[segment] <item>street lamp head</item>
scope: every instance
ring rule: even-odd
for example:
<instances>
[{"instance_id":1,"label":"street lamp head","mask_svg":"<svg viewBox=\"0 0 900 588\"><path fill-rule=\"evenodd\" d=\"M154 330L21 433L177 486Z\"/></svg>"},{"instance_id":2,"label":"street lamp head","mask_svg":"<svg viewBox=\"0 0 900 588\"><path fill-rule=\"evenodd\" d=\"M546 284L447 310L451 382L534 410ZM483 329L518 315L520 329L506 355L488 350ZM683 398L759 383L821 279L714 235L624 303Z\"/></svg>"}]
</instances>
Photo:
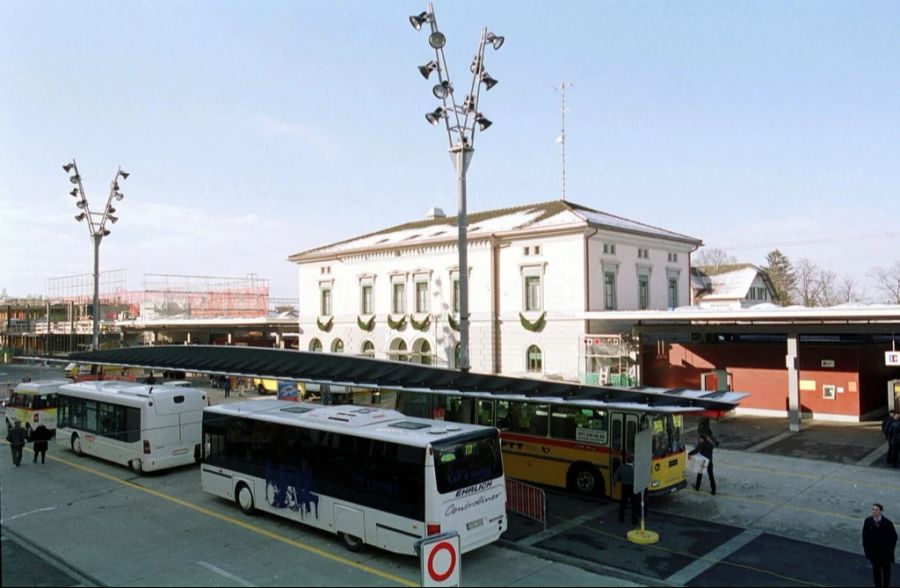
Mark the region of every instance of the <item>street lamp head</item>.
<instances>
[{"instance_id":1,"label":"street lamp head","mask_svg":"<svg viewBox=\"0 0 900 588\"><path fill-rule=\"evenodd\" d=\"M107 213L109 214L113 214L117 211L116 210L113 206L109 206L107 209Z\"/></svg>"},{"instance_id":2,"label":"street lamp head","mask_svg":"<svg viewBox=\"0 0 900 588\"><path fill-rule=\"evenodd\" d=\"M490 127L493 123L489 120L484 117L481 113L477 113L475 118L475 122L479 125L480 130L483 131Z\"/></svg>"},{"instance_id":3,"label":"street lamp head","mask_svg":"<svg viewBox=\"0 0 900 588\"><path fill-rule=\"evenodd\" d=\"M114 191L114 196L116 199L116 200L120 201L124 198L124 194L121 193L116 191L115 193Z\"/></svg>"},{"instance_id":4,"label":"street lamp head","mask_svg":"<svg viewBox=\"0 0 900 588\"><path fill-rule=\"evenodd\" d=\"M118 221L118 217L116 217L112 215L108 215L107 218L114 224Z\"/></svg>"},{"instance_id":5,"label":"street lamp head","mask_svg":"<svg viewBox=\"0 0 900 588\"><path fill-rule=\"evenodd\" d=\"M449 81L446 80L438 84L433 87L433 93L435 97L442 100L446 99L448 95L452 92L452 87Z\"/></svg>"},{"instance_id":6,"label":"street lamp head","mask_svg":"<svg viewBox=\"0 0 900 588\"><path fill-rule=\"evenodd\" d=\"M104 237L109 235L111 230L105 229L99 234Z\"/></svg>"},{"instance_id":7,"label":"street lamp head","mask_svg":"<svg viewBox=\"0 0 900 588\"><path fill-rule=\"evenodd\" d=\"M431 21L431 16L426 10L418 15L413 15L409 17L409 20L414 29L421 30L422 25L426 23Z\"/></svg>"},{"instance_id":8,"label":"street lamp head","mask_svg":"<svg viewBox=\"0 0 900 588\"><path fill-rule=\"evenodd\" d=\"M446 37L440 31L435 31L430 35L428 40L429 44L432 48L437 50L443 48L446 43Z\"/></svg>"},{"instance_id":9,"label":"street lamp head","mask_svg":"<svg viewBox=\"0 0 900 588\"><path fill-rule=\"evenodd\" d=\"M86 214L82 212L74 217L77 222L81 222L86 218Z\"/></svg>"},{"instance_id":10,"label":"street lamp head","mask_svg":"<svg viewBox=\"0 0 900 588\"><path fill-rule=\"evenodd\" d=\"M77 202L76 205L79 209L84 209L86 205L86 200L82 199Z\"/></svg>"},{"instance_id":11,"label":"street lamp head","mask_svg":"<svg viewBox=\"0 0 900 588\"><path fill-rule=\"evenodd\" d=\"M70 177L70 182L77 185L80 180L80 176L79 175L75 175Z\"/></svg>"},{"instance_id":12,"label":"street lamp head","mask_svg":"<svg viewBox=\"0 0 900 588\"><path fill-rule=\"evenodd\" d=\"M74 163L69 163L62 166L62 167L66 173L69 173L74 166L75 166Z\"/></svg>"},{"instance_id":13,"label":"street lamp head","mask_svg":"<svg viewBox=\"0 0 900 588\"><path fill-rule=\"evenodd\" d=\"M475 55L472 62L470 66L470 70L473 74L477 73L481 68L481 60L479 59L479 55Z\"/></svg>"},{"instance_id":14,"label":"street lamp head","mask_svg":"<svg viewBox=\"0 0 900 588\"><path fill-rule=\"evenodd\" d=\"M123 180L126 180L129 176L131 174L120 169L117 175L122 177Z\"/></svg>"},{"instance_id":15,"label":"street lamp head","mask_svg":"<svg viewBox=\"0 0 900 588\"><path fill-rule=\"evenodd\" d=\"M430 61L430 62L424 65L417 67L422 76L426 79L428 79L430 75L434 70L438 68L438 64L434 61Z\"/></svg>"},{"instance_id":16,"label":"street lamp head","mask_svg":"<svg viewBox=\"0 0 900 588\"><path fill-rule=\"evenodd\" d=\"M438 126L441 120L445 115L445 110L441 106L434 111L426 114L426 120L434 126Z\"/></svg>"},{"instance_id":17,"label":"street lamp head","mask_svg":"<svg viewBox=\"0 0 900 588\"><path fill-rule=\"evenodd\" d=\"M486 37L486 41L493 45L494 50L498 50L503 44L505 39L503 36L499 36L489 32Z\"/></svg>"},{"instance_id":18,"label":"street lamp head","mask_svg":"<svg viewBox=\"0 0 900 588\"><path fill-rule=\"evenodd\" d=\"M78 188L76 187L75 189L74 187L70 193L71 196L76 197L77 197L78 193Z\"/></svg>"},{"instance_id":19,"label":"street lamp head","mask_svg":"<svg viewBox=\"0 0 900 588\"><path fill-rule=\"evenodd\" d=\"M481 74L481 80L485 85L485 90L489 90L495 86L499 82L493 78L485 71Z\"/></svg>"}]
</instances>

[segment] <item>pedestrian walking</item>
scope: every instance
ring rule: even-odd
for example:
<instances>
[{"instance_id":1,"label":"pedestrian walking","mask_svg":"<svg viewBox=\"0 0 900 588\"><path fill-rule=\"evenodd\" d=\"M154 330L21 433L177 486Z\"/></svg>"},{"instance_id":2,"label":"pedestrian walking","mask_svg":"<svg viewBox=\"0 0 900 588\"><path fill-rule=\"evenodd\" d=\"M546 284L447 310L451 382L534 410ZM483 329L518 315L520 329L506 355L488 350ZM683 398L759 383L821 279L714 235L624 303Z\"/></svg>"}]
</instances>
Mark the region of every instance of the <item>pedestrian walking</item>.
<instances>
[{"instance_id":1,"label":"pedestrian walking","mask_svg":"<svg viewBox=\"0 0 900 588\"><path fill-rule=\"evenodd\" d=\"M702 417L698 423L697 431L699 435L703 435L710 439L710 441L714 444L715 448L719 446L719 441L714 435L712 431L709 417Z\"/></svg>"},{"instance_id":2,"label":"pedestrian walking","mask_svg":"<svg viewBox=\"0 0 900 588\"><path fill-rule=\"evenodd\" d=\"M631 522L635 525L639 523L640 511L640 495L634 492L634 472L633 459L629 456L625 456L625 460L620 465L614 474L612 480L613 484L621 483L621 493L619 505L618 518L620 523L624 523L625 512L627 504L630 503L631 507Z\"/></svg>"},{"instance_id":3,"label":"pedestrian walking","mask_svg":"<svg viewBox=\"0 0 900 588\"><path fill-rule=\"evenodd\" d=\"M698 453L708 460L708 464L706 468L709 479L711 492L712 496L716 494L716 484L713 467L713 451L714 447L712 441L705 435L700 435L697 446L687 455L692 456ZM694 485L694 489L699 491L703 476L702 470L697 475Z\"/></svg>"},{"instance_id":4,"label":"pedestrian walking","mask_svg":"<svg viewBox=\"0 0 900 588\"><path fill-rule=\"evenodd\" d=\"M898 537L893 523L883 515L883 505L874 502L871 509L873 514L865 519L862 534L863 545L866 558L872 563L874 587L886 587L890 585L891 575L891 568L895 560L895 550Z\"/></svg>"},{"instance_id":5,"label":"pedestrian walking","mask_svg":"<svg viewBox=\"0 0 900 588\"><path fill-rule=\"evenodd\" d=\"M883 420L882 423L882 431L886 441L889 441L889 435L888 430L893 421L896 411L890 410Z\"/></svg>"},{"instance_id":6,"label":"pedestrian walking","mask_svg":"<svg viewBox=\"0 0 900 588\"><path fill-rule=\"evenodd\" d=\"M231 378L226 378L224 384L225 399L230 397L231 387Z\"/></svg>"},{"instance_id":7,"label":"pedestrian walking","mask_svg":"<svg viewBox=\"0 0 900 588\"><path fill-rule=\"evenodd\" d=\"M26 430L21 427L21 421L17 419L14 424L14 426L8 433L7 440L10 444L12 455L12 461L17 468L20 464L22 459L23 449L27 440Z\"/></svg>"},{"instance_id":8,"label":"pedestrian walking","mask_svg":"<svg viewBox=\"0 0 900 588\"><path fill-rule=\"evenodd\" d=\"M32 432L33 450L34 452L33 463L37 463L38 457L40 454L41 464L45 463L45 459L48 448L48 443L52 435L43 423L40 423L36 429Z\"/></svg>"}]
</instances>

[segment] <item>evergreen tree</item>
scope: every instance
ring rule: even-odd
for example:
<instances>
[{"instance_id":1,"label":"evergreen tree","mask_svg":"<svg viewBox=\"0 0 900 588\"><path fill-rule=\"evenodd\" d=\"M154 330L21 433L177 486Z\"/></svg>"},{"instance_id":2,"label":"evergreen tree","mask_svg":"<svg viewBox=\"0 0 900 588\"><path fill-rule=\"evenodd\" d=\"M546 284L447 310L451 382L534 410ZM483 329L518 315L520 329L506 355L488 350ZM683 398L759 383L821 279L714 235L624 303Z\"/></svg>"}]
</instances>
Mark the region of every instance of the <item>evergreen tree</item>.
<instances>
[{"instance_id":1,"label":"evergreen tree","mask_svg":"<svg viewBox=\"0 0 900 588\"><path fill-rule=\"evenodd\" d=\"M787 305L792 304L793 300L792 293L795 290L797 278L789 258L782 253L777 248L767 255L767 265L763 268L769 276L775 290L775 303L782 305Z\"/></svg>"}]
</instances>

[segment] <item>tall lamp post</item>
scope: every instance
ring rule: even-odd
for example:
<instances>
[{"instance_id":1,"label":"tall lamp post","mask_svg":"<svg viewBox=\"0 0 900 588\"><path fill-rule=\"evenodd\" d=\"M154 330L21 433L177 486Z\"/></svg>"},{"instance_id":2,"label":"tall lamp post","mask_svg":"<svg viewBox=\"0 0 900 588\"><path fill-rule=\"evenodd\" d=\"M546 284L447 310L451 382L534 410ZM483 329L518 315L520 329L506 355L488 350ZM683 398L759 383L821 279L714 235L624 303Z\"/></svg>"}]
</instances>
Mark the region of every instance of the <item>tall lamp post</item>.
<instances>
[{"instance_id":1,"label":"tall lamp post","mask_svg":"<svg viewBox=\"0 0 900 588\"><path fill-rule=\"evenodd\" d=\"M457 173L458 201L458 226L460 329L460 354L458 368L463 371L469 371L469 319L468 296L467 229L466 194L466 173L474 152L475 130L485 131L492 124L478 109L481 89L489 90L498 82L484 70L484 54L486 46L490 43L496 51L504 43L504 37L495 35L483 27L478 48L470 68L472 78L468 92L461 104L457 102L443 50L447 39L438 29L432 4L428 3L426 11L408 18L415 30L421 30L423 24L429 24L431 32L427 41L435 53L435 59L417 69L428 80L432 72L437 72L437 83L432 90L434 95L443 105L426 115L426 120L435 127L443 121L448 137L450 155Z\"/></svg>"},{"instance_id":2,"label":"tall lamp post","mask_svg":"<svg viewBox=\"0 0 900 588\"><path fill-rule=\"evenodd\" d=\"M75 186L69 194L76 199L76 206L82 211L74 217L77 222L87 221L94 248L93 299L93 333L91 350L95 351L99 349L99 249L102 239L110 234L110 230L106 228L107 220L114 225L119 218L113 215L116 211L113 205L113 200L120 201L125 197L119 190L118 178L127 179L130 174L119 168L110 186L110 191L103 212L91 212L75 160L73 161L62 166L65 172L71 174L70 181Z\"/></svg>"}]
</instances>

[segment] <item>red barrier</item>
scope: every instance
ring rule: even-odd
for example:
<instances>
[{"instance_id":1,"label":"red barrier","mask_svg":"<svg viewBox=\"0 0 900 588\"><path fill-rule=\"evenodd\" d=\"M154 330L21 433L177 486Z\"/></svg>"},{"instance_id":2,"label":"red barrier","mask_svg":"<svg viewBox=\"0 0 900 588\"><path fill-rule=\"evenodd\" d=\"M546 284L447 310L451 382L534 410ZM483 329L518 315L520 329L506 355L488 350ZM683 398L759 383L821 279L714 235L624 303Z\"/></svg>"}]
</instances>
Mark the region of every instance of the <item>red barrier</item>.
<instances>
[{"instance_id":1,"label":"red barrier","mask_svg":"<svg viewBox=\"0 0 900 588\"><path fill-rule=\"evenodd\" d=\"M545 492L541 489L524 483L520 481L506 478L506 488L507 500L506 509L519 514L543 524L545 530L547 525L546 516L546 499Z\"/></svg>"}]
</instances>

